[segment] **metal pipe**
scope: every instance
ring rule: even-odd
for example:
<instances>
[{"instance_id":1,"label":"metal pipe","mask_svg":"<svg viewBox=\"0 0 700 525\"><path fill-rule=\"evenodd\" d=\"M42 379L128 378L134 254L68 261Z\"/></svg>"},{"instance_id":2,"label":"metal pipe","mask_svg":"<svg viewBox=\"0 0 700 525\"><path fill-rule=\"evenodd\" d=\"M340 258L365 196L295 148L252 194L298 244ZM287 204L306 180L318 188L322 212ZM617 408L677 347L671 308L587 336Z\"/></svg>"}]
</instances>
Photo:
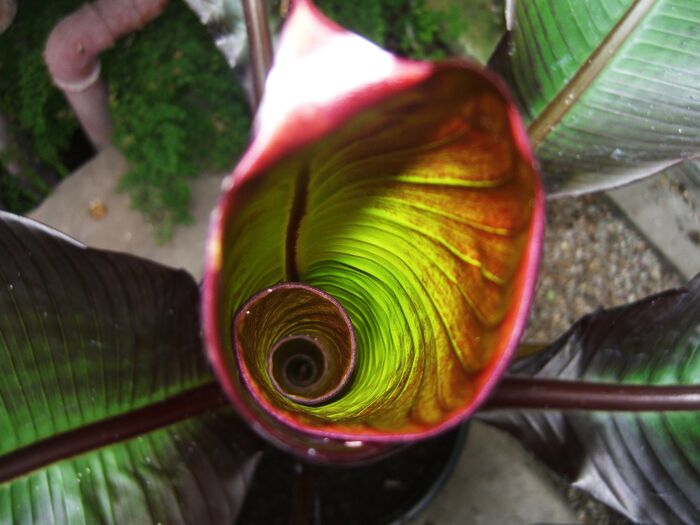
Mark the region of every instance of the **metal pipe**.
<instances>
[{"instance_id":1,"label":"metal pipe","mask_svg":"<svg viewBox=\"0 0 700 525\"><path fill-rule=\"evenodd\" d=\"M113 125L109 112L107 86L100 77L100 64L98 56L101 52L113 46L118 38L142 27L160 14L167 4L167 0L98 0L91 4L86 4L60 21L54 28L47 41L44 52L44 58L54 84L63 91L87 135L98 149L110 144Z\"/></svg>"},{"instance_id":2,"label":"metal pipe","mask_svg":"<svg viewBox=\"0 0 700 525\"><path fill-rule=\"evenodd\" d=\"M273 52L271 39L269 31L268 20L265 4L263 0L241 0L244 10L252 68L255 100L255 106L257 107L262 97L266 79L272 63Z\"/></svg>"}]
</instances>

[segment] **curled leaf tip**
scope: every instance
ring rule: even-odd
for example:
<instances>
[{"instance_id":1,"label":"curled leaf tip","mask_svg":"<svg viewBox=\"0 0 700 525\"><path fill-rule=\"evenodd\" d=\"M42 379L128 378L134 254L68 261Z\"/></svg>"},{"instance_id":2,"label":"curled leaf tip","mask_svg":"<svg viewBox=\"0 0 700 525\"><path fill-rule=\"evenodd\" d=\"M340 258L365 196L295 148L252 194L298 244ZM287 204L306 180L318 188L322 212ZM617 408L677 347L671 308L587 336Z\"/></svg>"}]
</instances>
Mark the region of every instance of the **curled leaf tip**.
<instances>
[{"instance_id":1,"label":"curled leaf tip","mask_svg":"<svg viewBox=\"0 0 700 525\"><path fill-rule=\"evenodd\" d=\"M282 283L256 294L240 308L233 321L233 342L237 360L247 386L262 405L286 404L290 410L295 410L295 404L316 405L325 403L337 396L348 383L355 365L355 338L350 320L340 304L323 291L298 283Z\"/></svg>"},{"instance_id":2,"label":"curled leaf tip","mask_svg":"<svg viewBox=\"0 0 700 525\"><path fill-rule=\"evenodd\" d=\"M267 156L263 150L256 150L257 145L266 144L268 148L285 149L296 147L319 138L360 107L371 101L381 99L383 87L405 83L426 76L431 66L427 63L402 60L365 39L346 30L327 18L309 1L295 2L280 38L280 44L265 86L265 92L255 119L255 131L258 139L251 146L251 154L243 158L238 172L249 172L247 162L257 159L263 161Z\"/></svg>"}]
</instances>

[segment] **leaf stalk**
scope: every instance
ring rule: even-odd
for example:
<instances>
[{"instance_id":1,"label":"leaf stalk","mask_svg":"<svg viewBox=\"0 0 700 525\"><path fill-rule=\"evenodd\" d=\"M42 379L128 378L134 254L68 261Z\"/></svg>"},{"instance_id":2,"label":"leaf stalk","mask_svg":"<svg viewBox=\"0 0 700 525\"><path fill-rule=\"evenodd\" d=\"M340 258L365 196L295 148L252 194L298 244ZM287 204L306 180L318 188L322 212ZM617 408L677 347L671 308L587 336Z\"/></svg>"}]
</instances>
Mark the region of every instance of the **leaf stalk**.
<instances>
[{"instance_id":1,"label":"leaf stalk","mask_svg":"<svg viewBox=\"0 0 700 525\"><path fill-rule=\"evenodd\" d=\"M217 383L210 383L135 410L86 425L82 427L49 437L0 456L0 484L11 480L61 460L102 447L129 439L220 407L227 404L226 398Z\"/></svg>"},{"instance_id":2,"label":"leaf stalk","mask_svg":"<svg viewBox=\"0 0 700 525\"><path fill-rule=\"evenodd\" d=\"M700 385L665 385L655 386L628 384L599 383L513 376L505 376L482 409L506 409L510 408L527 409L586 410L638 412L643 411L681 411L700 410Z\"/></svg>"},{"instance_id":3,"label":"leaf stalk","mask_svg":"<svg viewBox=\"0 0 700 525\"><path fill-rule=\"evenodd\" d=\"M269 27L267 12L264 0L242 0L248 39L253 78L254 96L254 105L256 109L262 98L266 79L272 63L273 50Z\"/></svg>"}]
</instances>

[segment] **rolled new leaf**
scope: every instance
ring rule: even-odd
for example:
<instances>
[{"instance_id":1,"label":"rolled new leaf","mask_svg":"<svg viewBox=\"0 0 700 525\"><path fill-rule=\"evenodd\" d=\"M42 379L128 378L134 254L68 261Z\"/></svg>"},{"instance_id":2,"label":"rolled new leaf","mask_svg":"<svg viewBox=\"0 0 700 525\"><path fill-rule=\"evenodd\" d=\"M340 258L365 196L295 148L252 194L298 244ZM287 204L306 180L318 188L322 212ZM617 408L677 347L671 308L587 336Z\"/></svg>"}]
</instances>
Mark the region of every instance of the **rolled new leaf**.
<instances>
[{"instance_id":1,"label":"rolled new leaf","mask_svg":"<svg viewBox=\"0 0 700 525\"><path fill-rule=\"evenodd\" d=\"M258 293L241 308L234 320L234 343L237 359L247 387L252 392L256 392L258 385L267 385L268 396L279 395L278 402L283 403L285 397L292 403L319 405L329 401L338 395L347 384L354 369L356 346L354 334L350 320L343 309L333 298L319 290L297 283L282 283Z\"/></svg>"},{"instance_id":2,"label":"rolled new leaf","mask_svg":"<svg viewBox=\"0 0 700 525\"><path fill-rule=\"evenodd\" d=\"M128 255L90 249L38 223L0 212L0 457L0 523L26 524L111 523L231 523L236 517L259 455L259 442L231 409L222 409L221 395L202 355L198 317L198 286L189 274Z\"/></svg>"},{"instance_id":3,"label":"rolled new leaf","mask_svg":"<svg viewBox=\"0 0 700 525\"><path fill-rule=\"evenodd\" d=\"M700 151L700 41L696 36L698 20L697 2L693 0L598 0L563 2L542 0L514 3L515 25L512 35L512 46L500 71L510 78L528 123L528 130L533 147L542 165L543 180L548 192L555 194L574 194L614 187L663 170L669 166L697 156Z\"/></svg>"},{"instance_id":4,"label":"rolled new leaf","mask_svg":"<svg viewBox=\"0 0 700 525\"><path fill-rule=\"evenodd\" d=\"M274 442L318 456L328 447L347 442L352 450L367 442L402 442L433 435L463 420L483 401L506 365L520 335L532 293L542 234L542 194L519 117L499 83L476 67L461 62L423 63L399 59L328 21L307 1L298 1L285 29L257 118L253 142L224 188L224 193L213 214L207 252L203 315L209 355L220 381L237 408ZM291 335L302 341L328 330L326 313L310 310L298 319L271 323L259 318L243 349L236 349L238 318L254 316L244 304L271 286L291 282L303 283L333 298L339 308L336 318L349 318L356 346L354 359L341 358L340 366L354 365L349 382L320 403L296 402L266 369L266 356ZM286 309L287 299L269 309Z\"/></svg>"},{"instance_id":5,"label":"rolled new leaf","mask_svg":"<svg viewBox=\"0 0 700 525\"><path fill-rule=\"evenodd\" d=\"M481 413L479 417L512 433L548 465L578 487L639 523L694 524L700 522L700 413L696 410L680 410L675 395L679 387L684 387L683 398L687 399L693 390L696 408L700 399L700 274L684 288L655 295L629 305L595 313L581 319L557 342L543 352L515 363L512 372L522 377L575 381L579 404L585 406L599 390L598 384L616 385L601 397L614 398L619 409L624 406L625 389L619 386L634 385L638 388L631 395L654 401L652 407L640 412L630 400L629 406L636 411L617 411L495 410ZM541 393L541 406L547 406L546 395Z\"/></svg>"}]
</instances>

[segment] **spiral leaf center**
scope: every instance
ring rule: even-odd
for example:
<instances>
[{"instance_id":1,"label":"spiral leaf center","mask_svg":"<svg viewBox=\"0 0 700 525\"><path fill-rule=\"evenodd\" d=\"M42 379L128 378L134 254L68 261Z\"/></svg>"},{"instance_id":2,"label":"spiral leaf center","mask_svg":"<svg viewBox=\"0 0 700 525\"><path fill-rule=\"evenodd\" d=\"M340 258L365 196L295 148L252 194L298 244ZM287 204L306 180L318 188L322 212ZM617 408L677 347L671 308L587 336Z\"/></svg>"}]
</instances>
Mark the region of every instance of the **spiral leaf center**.
<instances>
[{"instance_id":1,"label":"spiral leaf center","mask_svg":"<svg viewBox=\"0 0 700 525\"><path fill-rule=\"evenodd\" d=\"M355 364L355 338L349 318L340 304L325 292L299 283L282 283L257 294L244 304L234 318L233 329L234 347L244 381L254 396L261 396L269 400L283 398L298 405L318 405L329 402L340 393L350 380Z\"/></svg>"},{"instance_id":2,"label":"spiral leaf center","mask_svg":"<svg viewBox=\"0 0 700 525\"><path fill-rule=\"evenodd\" d=\"M306 336L291 336L279 341L272 350L270 356L269 372L273 380L279 385L278 389L284 392L290 390L299 390L300 395L306 389L313 386L323 377L326 367L326 355L317 342Z\"/></svg>"}]
</instances>

